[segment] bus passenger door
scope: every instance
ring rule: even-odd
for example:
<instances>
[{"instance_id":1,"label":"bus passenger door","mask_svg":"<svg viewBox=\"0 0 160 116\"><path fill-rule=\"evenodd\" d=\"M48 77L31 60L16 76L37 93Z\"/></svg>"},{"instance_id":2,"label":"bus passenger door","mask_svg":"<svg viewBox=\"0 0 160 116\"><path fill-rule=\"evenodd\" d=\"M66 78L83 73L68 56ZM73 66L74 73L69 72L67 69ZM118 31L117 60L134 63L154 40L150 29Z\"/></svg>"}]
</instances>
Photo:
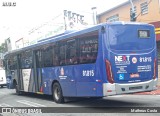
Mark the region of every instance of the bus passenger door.
<instances>
[{"instance_id":1,"label":"bus passenger door","mask_svg":"<svg viewBox=\"0 0 160 116\"><path fill-rule=\"evenodd\" d=\"M16 74L17 76L17 80L18 82L17 83L19 87L19 90L24 90L23 83L22 73L21 66L21 55L19 55L21 54L17 55L17 72L14 72L18 74Z\"/></svg>"},{"instance_id":2,"label":"bus passenger door","mask_svg":"<svg viewBox=\"0 0 160 116\"><path fill-rule=\"evenodd\" d=\"M34 50L33 57L34 61L33 64L34 74L35 88L36 92L42 92L42 87L41 89L42 83L42 74L41 70L42 72L41 65L41 51L39 50L35 51Z\"/></svg>"}]
</instances>

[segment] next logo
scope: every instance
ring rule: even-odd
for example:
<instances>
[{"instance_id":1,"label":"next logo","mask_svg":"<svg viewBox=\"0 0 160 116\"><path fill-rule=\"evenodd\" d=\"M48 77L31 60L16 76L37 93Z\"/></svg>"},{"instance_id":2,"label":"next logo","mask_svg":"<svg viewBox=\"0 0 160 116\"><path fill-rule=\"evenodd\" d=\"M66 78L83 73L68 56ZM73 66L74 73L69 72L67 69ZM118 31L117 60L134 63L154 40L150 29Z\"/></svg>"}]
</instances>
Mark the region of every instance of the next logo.
<instances>
[{"instance_id":1,"label":"next logo","mask_svg":"<svg viewBox=\"0 0 160 116\"><path fill-rule=\"evenodd\" d=\"M121 62L124 61L129 61L130 56L115 56L115 61Z\"/></svg>"}]
</instances>

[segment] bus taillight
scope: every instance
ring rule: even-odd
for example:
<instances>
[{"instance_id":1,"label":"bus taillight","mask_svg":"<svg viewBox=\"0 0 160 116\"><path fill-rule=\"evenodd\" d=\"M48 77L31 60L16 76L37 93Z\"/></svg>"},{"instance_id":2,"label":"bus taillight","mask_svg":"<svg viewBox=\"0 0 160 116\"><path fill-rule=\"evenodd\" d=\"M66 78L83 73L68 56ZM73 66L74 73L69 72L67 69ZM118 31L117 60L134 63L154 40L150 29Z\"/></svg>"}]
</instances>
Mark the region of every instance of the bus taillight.
<instances>
[{"instance_id":1,"label":"bus taillight","mask_svg":"<svg viewBox=\"0 0 160 116\"><path fill-rule=\"evenodd\" d=\"M40 92L43 92L43 87L41 86L40 88Z\"/></svg>"},{"instance_id":2,"label":"bus taillight","mask_svg":"<svg viewBox=\"0 0 160 116\"><path fill-rule=\"evenodd\" d=\"M106 61L106 67L107 79L109 83L113 84L114 82L112 71L111 65L109 61L107 59Z\"/></svg>"},{"instance_id":3,"label":"bus taillight","mask_svg":"<svg viewBox=\"0 0 160 116\"><path fill-rule=\"evenodd\" d=\"M156 78L157 69L156 71L157 68L157 59L155 57L154 62L154 72L153 79L157 79Z\"/></svg>"}]
</instances>

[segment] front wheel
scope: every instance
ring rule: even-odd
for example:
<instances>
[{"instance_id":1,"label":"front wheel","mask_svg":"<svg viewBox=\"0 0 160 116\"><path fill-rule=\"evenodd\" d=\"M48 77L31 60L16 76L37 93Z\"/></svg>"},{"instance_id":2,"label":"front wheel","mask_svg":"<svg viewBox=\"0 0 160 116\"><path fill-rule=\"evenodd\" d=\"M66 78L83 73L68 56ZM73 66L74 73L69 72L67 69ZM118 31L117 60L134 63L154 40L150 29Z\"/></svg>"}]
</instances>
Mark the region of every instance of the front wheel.
<instances>
[{"instance_id":1,"label":"front wheel","mask_svg":"<svg viewBox=\"0 0 160 116\"><path fill-rule=\"evenodd\" d=\"M64 99L61 87L59 83L54 83L53 86L53 98L56 103L64 103Z\"/></svg>"}]
</instances>

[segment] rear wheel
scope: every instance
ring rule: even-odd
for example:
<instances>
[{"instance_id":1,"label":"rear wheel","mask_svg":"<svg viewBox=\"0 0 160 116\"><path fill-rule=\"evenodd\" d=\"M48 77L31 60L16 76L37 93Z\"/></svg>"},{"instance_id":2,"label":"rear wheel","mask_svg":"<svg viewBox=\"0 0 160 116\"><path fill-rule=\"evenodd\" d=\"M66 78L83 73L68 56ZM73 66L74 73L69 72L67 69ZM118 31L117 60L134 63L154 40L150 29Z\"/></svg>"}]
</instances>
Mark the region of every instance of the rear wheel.
<instances>
[{"instance_id":1,"label":"rear wheel","mask_svg":"<svg viewBox=\"0 0 160 116\"><path fill-rule=\"evenodd\" d=\"M56 103L64 103L64 99L61 87L59 83L54 83L53 86L53 98Z\"/></svg>"},{"instance_id":2,"label":"rear wheel","mask_svg":"<svg viewBox=\"0 0 160 116\"><path fill-rule=\"evenodd\" d=\"M15 85L16 94L20 95L20 93L18 85Z\"/></svg>"},{"instance_id":3,"label":"rear wheel","mask_svg":"<svg viewBox=\"0 0 160 116\"><path fill-rule=\"evenodd\" d=\"M22 93L19 89L19 85L18 87L17 83L13 86L15 86L16 93L17 95L21 95Z\"/></svg>"}]
</instances>

